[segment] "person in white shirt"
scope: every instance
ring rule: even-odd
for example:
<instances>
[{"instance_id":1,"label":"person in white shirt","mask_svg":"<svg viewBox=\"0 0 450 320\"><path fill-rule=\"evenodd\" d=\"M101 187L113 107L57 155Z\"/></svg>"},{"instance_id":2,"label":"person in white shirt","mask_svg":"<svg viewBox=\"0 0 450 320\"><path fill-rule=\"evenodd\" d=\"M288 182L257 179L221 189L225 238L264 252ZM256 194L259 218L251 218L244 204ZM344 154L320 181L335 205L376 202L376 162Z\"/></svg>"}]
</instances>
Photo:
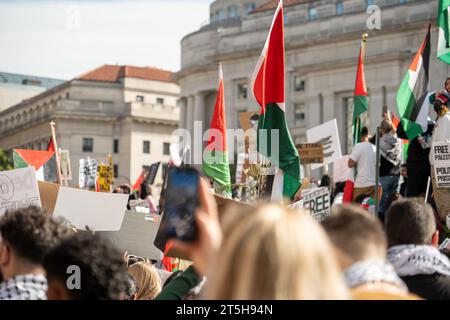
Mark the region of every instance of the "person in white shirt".
<instances>
[{"instance_id":1,"label":"person in white shirt","mask_svg":"<svg viewBox=\"0 0 450 320\"><path fill-rule=\"evenodd\" d=\"M348 164L349 168L356 168L355 181L353 195L353 203L360 195L365 195L368 197L375 198L375 186L376 164L376 148L373 144L369 142L369 133L367 127L363 127L361 133L361 142L355 145L349 159Z\"/></svg>"},{"instance_id":2,"label":"person in white shirt","mask_svg":"<svg viewBox=\"0 0 450 320\"><path fill-rule=\"evenodd\" d=\"M436 99L434 102L434 109L438 116L438 119L432 135L432 143L445 142L450 142L450 113L448 107L449 100L448 100L447 96L443 95L436 95ZM440 218L445 224L447 215L450 215L450 188L438 188L434 168L433 152L430 152L430 159L433 188L433 195Z\"/></svg>"}]
</instances>

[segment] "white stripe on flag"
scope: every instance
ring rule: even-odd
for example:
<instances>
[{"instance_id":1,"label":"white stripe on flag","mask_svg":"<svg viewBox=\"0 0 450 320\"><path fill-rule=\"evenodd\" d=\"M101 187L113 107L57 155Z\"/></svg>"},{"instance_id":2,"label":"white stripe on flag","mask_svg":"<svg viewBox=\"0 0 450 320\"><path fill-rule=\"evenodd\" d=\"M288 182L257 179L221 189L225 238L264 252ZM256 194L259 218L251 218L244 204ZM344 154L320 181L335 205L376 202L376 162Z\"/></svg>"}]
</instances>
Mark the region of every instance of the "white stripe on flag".
<instances>
[{"instance_id":1,"label":"white stripe on flag","mask_svg":"<svg viewBox=\"0 0 450 320\"><path fill-rule=\"evenodd\" d=\"M271 202L276 202L283 201L283 191L284 177L284 173L281 169L277 168L274 179L272 189Z\"/></svg>"}]
</instances>

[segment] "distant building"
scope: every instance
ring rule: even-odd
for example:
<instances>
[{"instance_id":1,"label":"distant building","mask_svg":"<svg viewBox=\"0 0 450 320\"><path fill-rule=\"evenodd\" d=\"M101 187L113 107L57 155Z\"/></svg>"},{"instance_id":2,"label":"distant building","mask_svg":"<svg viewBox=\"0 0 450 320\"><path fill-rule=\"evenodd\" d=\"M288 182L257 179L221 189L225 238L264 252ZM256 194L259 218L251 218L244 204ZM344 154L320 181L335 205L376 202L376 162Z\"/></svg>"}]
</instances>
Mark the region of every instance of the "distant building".
<instances>
[{"instance_id":1,"label":"distant building","mask_svg":"<svg viewBox=\"0 0 450 320\"><path fill-rule=\"evenodd\" d=\"M23 101L63 83L65 81L63 80L47 78L25 75L2 72L0 72L0 111L4 110L9 107L19 103Z\"/></svg>"},{"instance_id":2,"label":"distant building","mask_svg":"<svg viewBox=\"0 0 450 320\"><path fill-rule=\"evenodd\" d=\"M381 120L382 108L387 105L392 111L396 111L396 93L405 74L427 31L428 23L432 22L432 59L430 69L430 84L433 89L441 88L448 74L448 66L436 59L437 29L435 25L438 0L285 0L286 94L286 117L295 142L305 142L307 129L336 118L338 123L342 148L344 153L350 152L352 141L351 129L353 110L353 98L359 49L362 33L368 33L366 60L366 79L369 92L369 110L364 120L373 132ZM181 70L175 75L181 90L180 98L181 116L180 126L193 132L194 120L203 121L205 129L209 126L213 112L218 80L217 76L218 62L223 63L227 124L231 128L239 128L239 113L259 109L252 96L250 85L251 77L268 34L274 13L277 1L217 0L210 5L210 21L198 30L185 36L181 42ZM371 15L366 9L371 5L378 5L381 10L381 30L368 30L367 21ZM242 8L252 2L257 5L255 10L243 13Z\"/></svg>"},{"instance_id":3,"label":"distant building","mask_svg":"<svg viewBox=\"0 0 450 320\"><path fill-rule=\"evenodd\" d=\"M118 183L134 183L142 171L143 166L148 166L157 161L168 162L171 133L178 128L179 110L177 103L179 96L179 86L172 81L172 72L146 67L105 65L71 80L63 83L32 98L0 112L0 148L10 151L18 147L30 149L46 149L51 134L49 124L50 120L55 121L59 147L70 150L73 178L71 185L78 185L79 159L89 157L107 163L108 154L112 154ZM162 182L162 168L157 176L156 185Z\"/></svg>"}]
</instances>

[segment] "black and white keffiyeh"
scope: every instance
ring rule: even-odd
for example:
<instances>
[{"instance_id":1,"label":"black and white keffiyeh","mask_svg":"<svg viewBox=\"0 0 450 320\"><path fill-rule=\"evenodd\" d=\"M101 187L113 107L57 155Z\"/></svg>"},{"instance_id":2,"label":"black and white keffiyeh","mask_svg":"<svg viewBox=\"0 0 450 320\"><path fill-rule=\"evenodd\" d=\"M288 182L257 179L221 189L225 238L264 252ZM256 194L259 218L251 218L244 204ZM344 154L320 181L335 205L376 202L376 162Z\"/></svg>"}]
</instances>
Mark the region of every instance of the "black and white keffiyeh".
<instances>
[{"instance_id":1,"label":"black and white keffiyeh","mask_svg":"<svg viewBox=\"0 0 450 320\"><path fill-rule=\"evenodd\" d=\"M0 300L46 300L47 282L46 277L42 275L20 275L0 283Z\"/></svg>"},{"instance_id":2,"label":"black and white keffiyeh","mask_svg":"<svg viewBox=\"0 0 450 320\"><path fill-rule=\"evenodd\" d=\"M406 292L407 292L407 288L403 281L399 278L394 269L392 265L383 261L375 260L366 261L358 262L354 264L344 271L344 275L345 281L347 285L350 289L363 285L377 283L387 283L395 285Z\"/></svg>"},{"instance_id":3,"label":"black and white keffiyeh","mask_svg":"<svg viewBox=\"0 0 450 320\"><path fill-rule=\"evenodd\" d=\"M380 152L381 154L384 158L395 166L399 164L401 160L401 140L397 138L397 136L390 133L386 134L384 134L380 139Z\"/></svg>"},{"instance_id":4,"label":"black and white keffiyeh","mask_svg":"<svg viewBox=\"0 0 450 320\"><path fill-rule=\"evenodd\" d=\"M443 275L450 276L450 260L435 247L428 245L400 245L392 247L388 250L388 259L394 267L396 272L400 276L429 275L437 273Z\"/></svg>"}]
</instances>

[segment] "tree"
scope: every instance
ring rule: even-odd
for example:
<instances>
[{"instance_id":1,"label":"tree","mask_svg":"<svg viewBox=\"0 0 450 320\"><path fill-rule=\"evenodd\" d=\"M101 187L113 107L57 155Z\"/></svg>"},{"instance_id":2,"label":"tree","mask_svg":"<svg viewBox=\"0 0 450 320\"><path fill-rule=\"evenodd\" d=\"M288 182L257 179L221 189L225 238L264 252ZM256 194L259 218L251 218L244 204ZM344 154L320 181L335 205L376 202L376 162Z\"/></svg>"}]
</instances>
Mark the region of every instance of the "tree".
<instances>
[{"instance_id":1,"label":"tree","mask_svg":"<svg viewBox=\"0 0 450 320\"><path fill-rule=\"evenodd\" d=\"M1 149L0 150L0 171L9 170L13 169L13 165L12 165L11 161L6 152Z\"/></svg>"}]
</instances>

